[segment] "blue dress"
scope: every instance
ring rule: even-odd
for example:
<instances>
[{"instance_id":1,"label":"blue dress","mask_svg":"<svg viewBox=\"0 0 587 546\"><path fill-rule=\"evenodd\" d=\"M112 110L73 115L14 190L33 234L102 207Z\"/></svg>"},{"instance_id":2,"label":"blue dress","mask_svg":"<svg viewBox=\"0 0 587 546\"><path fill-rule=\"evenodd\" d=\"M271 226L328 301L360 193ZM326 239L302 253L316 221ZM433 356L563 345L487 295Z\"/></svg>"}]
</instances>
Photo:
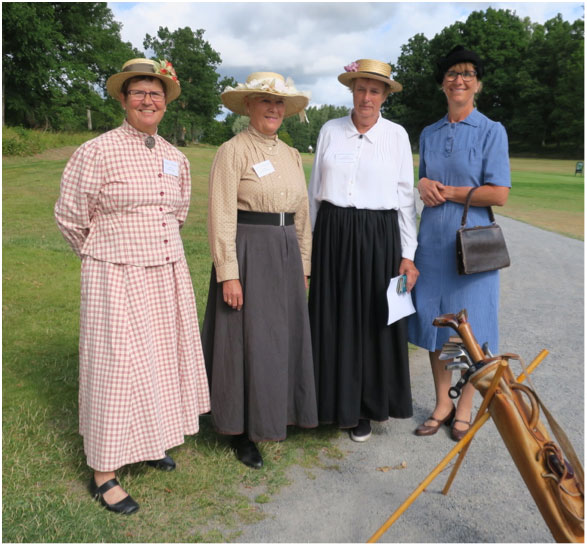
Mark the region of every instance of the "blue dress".
<instances>
[{"instance_id":1,"label":"blue dress","mask_svg":"<svg viewBox=\"0 0 587 546\"><path fill-rule=\"evenodd\" d=\"M492 352L498 353L499 271L460 276L457 271L456 252L456 231L460 226L464 205L448 201L437 207L424 207L421 217L415 263L420 273L417 283L412 292L416 313L410 316L408 322L408 339L411 343L431 351L439 350L454 332L451 328L438 328L432 325L434 318L444 313L456 313L465 307L474 333L480 345L487 341ZM502 125L489 119L475 109L464 121L450 124L447 116L423 130L420 139L420 155L419 178L425 177L452 186L478 186L488 183L494 185L511 187L507 133ZM490 223L487 207L469 207L467 226L486 225Z\"/></svg>"}]
</instances>

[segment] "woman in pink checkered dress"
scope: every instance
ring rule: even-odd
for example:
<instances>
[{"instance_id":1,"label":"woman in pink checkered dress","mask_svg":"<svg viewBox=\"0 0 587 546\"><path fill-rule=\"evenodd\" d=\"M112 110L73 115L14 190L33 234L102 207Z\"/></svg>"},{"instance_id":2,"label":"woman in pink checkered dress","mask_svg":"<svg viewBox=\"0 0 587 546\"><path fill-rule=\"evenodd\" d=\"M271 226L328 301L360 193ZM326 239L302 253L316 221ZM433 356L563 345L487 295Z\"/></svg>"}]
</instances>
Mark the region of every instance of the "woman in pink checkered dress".
<instances>
[{"instance_id":1,"label":"woman in pink checkered dress","mask_svg":"<svg viewBox=\"0 0 587 546\"><path fill-rule=\"evenodd\" d=\"M194 293L179 231L187 215L191 188L189 162L185 156L156 133L167 105L180 95L180 86L171 63L133 58L107 82L108 93L121 102L127 116L122 126L85 143L73 154L62 176L60 197L55 206L55 217L62 234L82 261L79 362L79 422L88 466L94 471L89 486L91 495L112 511L129 515L140 507L122 488L116 479L115 471L127 464L144 461L161 470L174 470L175 464L165 451L184 442L184 436L199 432L199 415L210 410L208 386L200 338Z\"/></svg>"}]
</instances>

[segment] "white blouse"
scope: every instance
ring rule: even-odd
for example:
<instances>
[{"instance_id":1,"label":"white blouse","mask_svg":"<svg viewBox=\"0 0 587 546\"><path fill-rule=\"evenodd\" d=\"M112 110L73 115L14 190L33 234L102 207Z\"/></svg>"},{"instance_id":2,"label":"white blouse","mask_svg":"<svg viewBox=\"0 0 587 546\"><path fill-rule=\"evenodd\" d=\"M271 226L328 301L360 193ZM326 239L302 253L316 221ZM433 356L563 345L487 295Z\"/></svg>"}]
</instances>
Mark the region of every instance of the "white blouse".
<instances>
[{"instance_id":1,"label":"white blouse","mask_svg":"<svg viewBox=\"0 0 587 546\"><path fill-rule=\"evenodd\" d=\"M417 245L416 211L414 197L414 168L408 134L403 127L381 117L367 133L360 134L349 116L328 121L321 129L309 186L310 213L313 230L321 201L325 200L339 207L351 207L374 210L397 210L401 235L402 257L413 261Z\"/></svg>"}]
</instances>

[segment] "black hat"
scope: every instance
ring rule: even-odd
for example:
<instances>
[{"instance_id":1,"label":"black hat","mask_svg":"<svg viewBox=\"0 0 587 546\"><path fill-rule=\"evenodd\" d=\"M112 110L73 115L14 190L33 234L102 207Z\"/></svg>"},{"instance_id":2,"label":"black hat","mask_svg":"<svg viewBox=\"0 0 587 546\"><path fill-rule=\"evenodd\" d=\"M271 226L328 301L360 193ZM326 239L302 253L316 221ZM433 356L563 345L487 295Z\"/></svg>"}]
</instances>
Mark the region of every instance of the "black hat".
<instances>
[{"instance_id":1,"label":"black hat","mask_svg":"<svg viewBox=\"0 0 587 546\"><path fill-rule=\"evenodd\" d=\"M436 81L440 84L442 83L444 76L448 69L456 64L467 62L472 63L475 67L477 74L477 79L481 80L484 73L484 64L481 58L474 52L466 49L462 46L458 45L449 52L446 57L441 58L437 63Z\"/></svg>"}]
</instances>

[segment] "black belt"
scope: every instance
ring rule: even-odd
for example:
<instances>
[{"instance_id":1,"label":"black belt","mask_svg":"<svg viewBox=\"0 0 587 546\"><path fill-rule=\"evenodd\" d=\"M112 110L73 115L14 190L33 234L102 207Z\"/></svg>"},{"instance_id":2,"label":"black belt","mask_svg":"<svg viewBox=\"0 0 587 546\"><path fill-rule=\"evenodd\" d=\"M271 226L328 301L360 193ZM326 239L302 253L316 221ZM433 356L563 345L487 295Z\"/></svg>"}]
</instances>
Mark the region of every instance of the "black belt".
<instances>
[{"instance_id":1,"label":"black belt","mask_svg":"<svg viewBox=\"0 0 587 546\"><path fill-rule=\"evenodd\" d=\"M277 226L286 226L293 225L295 213L269 213L238 210L237 222L244 224L266 225Z\"/></svg>"}]
</instances>

